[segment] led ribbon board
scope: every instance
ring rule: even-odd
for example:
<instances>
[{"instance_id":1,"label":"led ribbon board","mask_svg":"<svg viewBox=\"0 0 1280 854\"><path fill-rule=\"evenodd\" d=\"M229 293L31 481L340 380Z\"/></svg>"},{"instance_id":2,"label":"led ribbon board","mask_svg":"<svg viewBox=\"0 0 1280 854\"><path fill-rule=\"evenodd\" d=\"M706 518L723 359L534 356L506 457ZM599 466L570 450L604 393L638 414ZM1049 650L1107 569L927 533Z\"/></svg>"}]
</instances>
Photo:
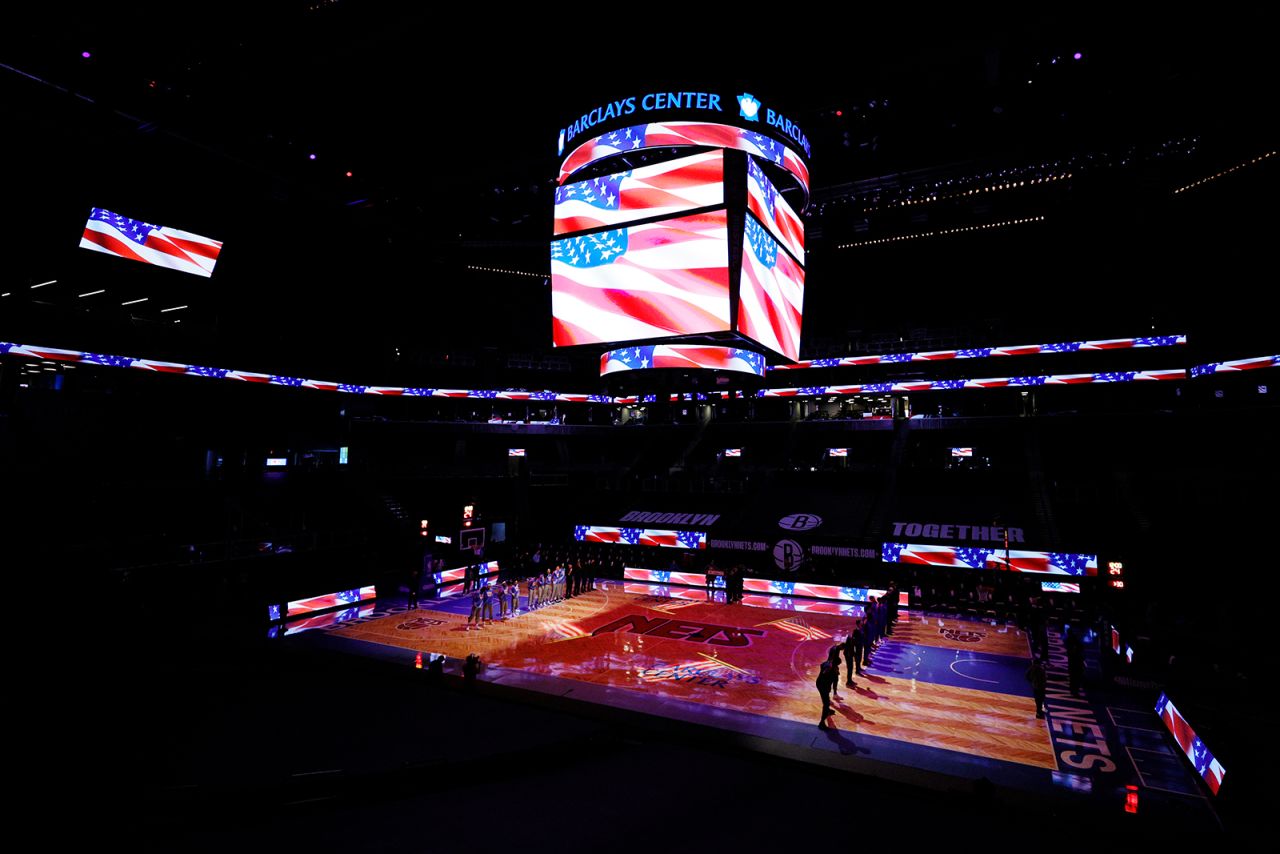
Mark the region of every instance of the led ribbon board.
<instances>
[{"instance_id":1,"label":"led ribbon board","mask_svg":"<svg viewBox=\"0 0 1280 854\"><path fill-rule=\"evenodd\" d=\"M1276 367L1280 366L1280 355L1273 355L1260 357L1213 363L1195 366L1190 369L1190 374L1192 378L1220 373L1225 373Z\"/></svg>"},{"instance_id":2,"label":"led ribbon board","mask_svg":"<svg viewBox=\"0 0 1280 854\"><path fill-rule=\"evenodd\" d=\"M769 371L874 365L921 361L942 361L996 357L1165 347L1187 344L1187 335L1126 338L1040 344L916 352L910 353L855 356L801 361L794 364L770 366Z\"/></svg>"},{"instance_id":3,"label":"led ribbon board","mask_svg":"<svg viewBox=\"0 0 1280 854\"><path fill-rule=\"evenodd\" d=\"M1171 733L1180 748L1203 778L1213 793L1217 795L1225 775L1225 769L1211 753L1166 695L1162 693L1154 709Z\"/></svg>"},{"instance_id":4,"label":"led ribbon board","mask_svg":"<svg viewBox=\"0 0 1280 854\"><path fill-rule=\"evenodd\" d=\"M967 569L995 569L1031 573L1077 576L1097 576L1097 554L1065 553L988 548L944 546L885 542L882 547L882 562Z\"/></svg>"},{"instance_id":5,"label":"led ribbon board","mask_svg":"<svg viewBox=\"0 0 1280 854\"><path fill-rule=\"evenodd\" d=\"M795 177L807 200L809 195L810 179L808 167L797 152L783 143L757 131L716 123L689 121L667 121L629 126L590 139L574 149L561 166L558 183L564 184L574 173L591 164L609 157L642 149L701 146L742 151L780 167Z\"/></svg>"},{"instance_id":6,"label":"led ribbon board","mask_svg":"<svg viewBox=\"0 0 1280 854\"><path fill-rule=\"evenodd\" d=\"M636 370L657 369L702 369L740 372L763 378L765 367L765 360L763 356L752 351L729 347L673 344L669 345L649 345L625 348L608 351L601 356L601 376Z\"/></svg>"},{"instance_id":7,"label":"led ribbon board","mask_svg":"<svg viewBox=\"0 0 1280 854\"><path fill-rule=\"evenodd\" d=\"M655 401L656 395L628 396L508 389L460 389L383 386L325 381L272 374L7 342L0 342L0 355L100 367L128 368L166 374L229 380L267 385L364 395L609 404L629 404ZM669 394L670 401L721 399L733 397L810 397L814 396L880 394L886 393L1050 385L1062 386L1113 383L1186 380L1188 372L1184 369L979 379L878 383L765 389L749 393L721 391ZM1250 367L1230 367L1238 363L1225 362L1205 366L1204 376L1220 371L1280 366L1280 355L1238 361Z\"/></svg>"},{"instance_id":8,"label":"led ribbon board","mask_svg":"<svg viewBox=\"0 0 1280 854\"><path fill-rule=\"evenodd\" d=\"M756 393L762 397L801 397L808 396L876 394L988 388L1003 388L1049 386L1064 386L1113 383L1186 380L1187 372L1181 368L1172 370L1121 371L1086 374L1046 375L973 379L930 380L764 389Z\"/></svg>"}]
</instances>

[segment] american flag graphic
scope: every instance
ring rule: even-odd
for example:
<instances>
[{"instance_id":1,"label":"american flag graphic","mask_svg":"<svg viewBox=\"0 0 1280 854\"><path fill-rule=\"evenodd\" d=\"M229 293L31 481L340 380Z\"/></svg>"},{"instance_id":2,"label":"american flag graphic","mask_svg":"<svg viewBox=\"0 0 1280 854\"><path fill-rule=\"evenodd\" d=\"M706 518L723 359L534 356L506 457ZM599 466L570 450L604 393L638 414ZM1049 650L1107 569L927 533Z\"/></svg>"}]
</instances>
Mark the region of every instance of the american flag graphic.
<instances>
[{"instance_id":1,"label":"american flag graphic","mask_svg":"<svg viewBox=\"0 0 1280 854\"><path fill-rule=\"evenodd\" d=\"M729 330L729 286L727 214L722 210L552 241L551 246L553 339L555 347Z\"/></svg>"},{"instance_id":2,"label":"american flag graphic","mask_svg":"<svg viewBox=\"0 0 1280 854\"><path fill-rule=\"evenodd\" d=\"M703 531L682 531L659 529L644 529L600 526L576 525L573 533L576 541L586 542L651 546L693 549L705 549L707 533Z\"/></svg>"},{"instance_id":3,"label":"american flag graphic","mask_svg":"<svg viewBox=\"0 0 1280 854\"><path fill-rule=\"evenodd\" d=\"M917 544L883 543L882 560L888 562L956 568L997 569L1020 572L1075 576L1097 576L1097 554L1071 553L1054 553L1026 550L1008 550L1006 560L1006 549L944 546Z\"/></svg>"},{"instance_id":4,"label":"american flag graphic","mask_svg":"<svg viewBox=\"0 0 1280 854\"><path fill-rule=\"evenodd\" d=\"M1280 366L1280 355L1266 356L1193 366L1190 372L1192 378L1216 373L1249 370Z\"/></svg>"},{"instance_id":5,"label":"american flag graphic","mask_svg":"<svg viewBox=\"0 0 1280 854\"><path fill-rule=\"evenodd\" d=\"M508 451L508 457L526 457L526 449L520 448L509 448Z\"/></svg>"},{"instance_id":6,"label":"american flag graphic","mask_svg":"<svg viewBox=\"0 0 1280 854\"><path fill-rule=\"evenodd\" d=\"M748 158L748 209L801 264L805 263L803 223L785 199L772 184L754 159Z\"/></svg>"},{"instance_id":7,"label":"american flag graphic","mask_svg":"<svg viewBox=\"0 0 1280 854\"><path fill-rule=\"evenodd\" d=\"M793 618L789 618L761 624L768 626L773 626L805 640L826 640L832 638L832 634Z\"/></svg>"},{"instance_id":8,"label":"american flag graphic","mask_svg":"<svg viewBox=\"0 0 1280 854\"><path fill-rule=\"evenodd\" d=\"M1196 770L1206 782L1213 793L1217 794L1225 776L1225 769L1208 750L1203 742L1165 694L1161 694L1154 709L1169 730L1180 748L1192 763Z\"/></svg>"},{"instance_id":9,"label":"american flag graphic","mask_svg":"<svg viewBox=\"0 0 1280 854\"><path fill-rule=\"evenodd\" d=\"M686 600L694 600L687 604L706 603L706 591L690 588L663 586L652 584L636 582L626 582L623 587L624 592L648 595L653 597L670 598ZM663 610L660 606L657 610Z\"/></svg>"},{"instance_id":10,"label":"american flag graphic","mask_svg":"<svg viewBox=\"0 0 1280 854\"><path fill-rule=\"evenodd\" d=\"M802 583L753 578L747 578L742 581L745 592L808 597L812 598L854 602L865 602L872 596L878 597L884 595L886 591L882 589L857 588L807 583Z\"/></svg>"},{"instance_id":11,"label":"american flag graphic","mask_svg":"<svg viewBox=\"0 0 1280 854\"><path fill-rule=\"evenodd\" d=\"M713 658L705 656L700 660L670 665L663 663L656 663L640 676L641 681L649 683L667 680L682 680L711 675L719 671L726 671L745 675L751 672L738 667L732 666Z\"/></svg>"},{"instance_id":12,"label":"american flag graphic","mask_svg":"<svg viewBox=\"0 0 1280 854\"><path fill-rule=\"evenodd\" d=\"M653 147L704 146L739 150L776 164L794 175L807 193L810 185L809 170L799 154L781 142L754 131L715 123L697 122L660 122L626 127L589 140L578 146L564 161L560 169L559 182L563 183L574 173L593 162L621 153Z\"/></svg>"},{"instance_id":13,"label":"american flag graphic","mask_svg":"<svg viewBox=\"0 0 1280 854\"><path fill-rule=\"evenodd\" d=\"M653 584L673 584L700 587L705 586L705 573L677 572L629 567L624 567L624 579L630 581L645 582ZM714 586L720 588L724 588L724 581L722 577L715 577Z\"/></svg>"},{"instance_id":14,"label":"american flag graphic","mask_svg":"<svg viewBox=\"0 0 1280 854\"><path fill-rule=\"evenodd\" d=\"M202 236L133 219L99 208L93 208L86 223L79 246L86 249L205 277L211 276L222 246L221 242Z\"/></svg>"},{"instance_id":15,"label":"american flag graphic","mask_svg":"<svg viewBox=\"0 0 1280 854\"><path fill-rule=\"evenodd\" d=\"M679 369L706 369L734 371L763 377L765 367L764 355L744 349L715 346L689 345L646 345L608 351L601 356L601 376L633 370L674 368Z\"/></svg>"},{"instance_id":16,"label":"american flag graphic","mask_svg":"<svg viewBox=\"0 0 1280 854\"><path fill-rule=\"evenodd\" d=\"M585 631L574 623L566 621L545 621L541 625L544 630L549 634L556 636L560 640L569 640L588 637L589 633Z\"/></svg>"},{"instance_id":17,"label":"american flag graphic","mask_svg":"<svg viewBox=\"0 0 1280 854\"><path fill-rule=\"evenodd\" d=\"M318 614L289 623L285 632L287 636L314 629L329 629L351 620L369 616L375 612L376 604L367 603L359 606Z\"/></svg>"},{"instance_id":18,"label":"american flag graphic","mask_svg":"<svg viewBox=\"0 0 1280 854\"><path fill-rule=\"evenodd\" d=\"M718 150L561 186L555 192L554 234L565 234L602 227L620 225L634 220L681 212L723 203L723 151Z\"/></svg>"},{"instance_id":19,"label":"american flag graphic","mask_svg":"<svg viewBox=\"0 0 1280 854\"><path fill-rule=\"evenodd\" d=\"M848 448L828 448L828 456L832 457L847 458L848 456Z\"/></svg>"},{"instance_id":20,"label":"american flag graphic","mask_svg":"<svg viewBox=\"0 0 1280 854\"><path fill-rule=\"evenodd\" d=\"M1174 381L1187 379L1187 371L1182 369L1144 371L970 379L901 382L838 386L819 386L763 389L756 395L766 397L781 397L811 395L834 395L868 393L913 392L932 390L943 390L1015 387L1019 386L1074 385L1101 383L1162 381Z\"/></svg>"},{"instance_id":21,"label":"american flag graphic","mask_svg":"<svg viewBox=\"0 0 1280 854\"><path fill-rule=\"evenodd\" d=\"M1176 346L1187 344L1187 335L1174 335L1143 338L1112 339L1077 342L1064 342L1030 345L1010 345L994 347L919 352L900 354L855 356L804 361L789 365L772 366L769 370L791 370L826 367L839 367L913 361L938 361L954 359L970 359L991 357L1076 352L1082 350L1098 350Z\"/></svg>"},{"instance_id":22,"label":"american flag graphic","mask_svg":"<svg viewBox=\"0 0 1280 854\"><path fill-rule=\"evenodd\" d=\"M686 594L692 594L687 598L672 598L669 602L658 605L651 606L651 609L669 614L699 604L698 591L694 590L680 591ZM702 596L702 601L705 601L705 592Z\"/></svg>"},{"instance_id":23,"label":"american flag graphic","mask_svg":"<svg viewBox=\"0 0 1280 854\"><path fill-rule=\"evenodd\" d=\"M950 449L951 457L962 458L973 458L973 448L954 447Z\"/></svg>"},{"instance_id":24,"label":"american flag graphic","mask_svg":"<svg viewBox=\"0 0 1280 854\"><path fill-rule=\"evenodd\" d=\"M352 604L376 598L376 586L367 586L361 588L321 595L300 600L295 600L288 603L288 614L296 614L327 609L346 604Z\"/></svg>"},{"instance_id":25,"label":"american flag graphic","mask_svg":"<svg viewBox=\"0 0 1280 854\"><path fill-rule=\"evenodd\" d=\"M743 260L738 315L738 332L791 359L798 359L799 352L803 302L804 270L791 259L761 225L748 215L745 225Z\"/></svg>"}]
</instances>

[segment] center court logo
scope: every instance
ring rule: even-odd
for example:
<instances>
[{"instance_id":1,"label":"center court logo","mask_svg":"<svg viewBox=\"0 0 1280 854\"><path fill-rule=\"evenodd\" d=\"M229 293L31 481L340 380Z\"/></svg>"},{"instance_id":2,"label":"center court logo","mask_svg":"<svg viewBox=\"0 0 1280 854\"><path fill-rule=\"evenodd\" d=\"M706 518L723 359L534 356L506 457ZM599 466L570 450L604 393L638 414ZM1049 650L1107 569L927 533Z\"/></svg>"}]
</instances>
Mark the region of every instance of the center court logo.
<instances>
[{"instance_id":1,"label":"center court logo","mask_svg":"<svg viewBox=\"0 0 1280 854\"><path fill-rule=\"evenodd\" d=\"M740 116L750 121L758 121L759 114L760 101L748 92L737 96L737 100L740 108Z\"/></svg>"},{"instance_id":2,"label":"center court logo","mask_svg":"<svg viewBox=\"0 0 1280 854\"><path fill-rule=\"evenodd\" d=\"M426 617L419 617L396 626L396 629L402 631L409 631L422 628L445 625L447 621Z\"/></svg>"},{"instance_id":3,"label":"center court logo","mask_svg":"<svg viewBox=\"0 0 1280 854\"><path fill-rule=\"evenodd\" d=\"M945 638L952 641L964 643L976 643L980 641L985 637L984 633L966 629L948 627L940 629L940 635Z\"/></svg>"},{"instance_id":4,"label":"center court logo","mask_svg":"<svg viewBox=\"0 0 1280 854\"><path fill-rule=\"evenodd\" d=\"M652 637L731 647L744 647L750 645L752 636L760 637L766 634L764 630L710 624L678 619L650 618L639 615L627 615L593 631L592 636L623 631Z\"/></svg>"}]
</instances>

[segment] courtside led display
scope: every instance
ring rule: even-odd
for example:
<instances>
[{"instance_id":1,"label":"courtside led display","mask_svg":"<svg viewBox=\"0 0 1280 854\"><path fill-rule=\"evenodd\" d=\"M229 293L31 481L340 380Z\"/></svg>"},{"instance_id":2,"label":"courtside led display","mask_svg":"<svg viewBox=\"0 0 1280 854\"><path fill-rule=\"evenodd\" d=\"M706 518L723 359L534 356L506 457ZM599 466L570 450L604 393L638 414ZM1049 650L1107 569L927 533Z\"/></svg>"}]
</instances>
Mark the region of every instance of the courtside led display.
<instances>
[{"instance_id":1,"label":"courtside led display","mask_svg":"<svg viewBox=\"0 0 1280 854\"><path fill-rule=\"evenodd\" d=\"M730 296L727 213L721 210L555 240L551 244L553 345L567 346L728 331L730 327Z\"/></svg>"},{"instance_id":2,"label":"courtside led display","mask_svg":"<svg viewBox=\"0 0 1280 854\"><path fill-rule=\"evenodd\" d=\"M777 190L754 159L748 158L747 204L749 210L769 231L802 265L805 261L803 223L785 199Z\"/></svg>"},{"instance_id":3,"label":"courtside led display","mask_svg":"<svg viewBox=\"0 0 1280 854\"><path fill-rule=\"evenodd\" d=\"M778 242L753 217L747 216L745 224L744 244L737 326L739 333L790 359L799 358L804 286L804 270L785 252L780 250Z\"/></svg>"},{"instance_id":4,"label":"courtside led display","mask_svg":"<svg viewBox=\"0 0 1280 854\"><path fill-rule=\"evenodd\" d=\"M561 186L555 192L554 234L559 235L620 225L637 220L676 214L723 203L724 158L723 151L717 150Z\"/></svg>"},{"instance_id":5,"label":"courtside led display","mask_svg":"<svg viewBox=\"0 0 1280 854\"><path fill-rule=\"evenodd\" d=\"M742 578L744 592L772 596L797 596L851 602L868 602L873 598L878 599L886 595L887 590L874 588L846 587L755 578ZM684 572L624 567L624 580L654 584L706 587L706 574L697 572ZM713 587L721 588L726 585L721 577L713 578ZM904 590L900 595L900 604L906 606L906 594Z\"/></svg>"},{"instance_id":6,"label":"courtside led display","mask_svg":"<svg viewBox=\"0 0 1280 854\"><path fill-rule=\"evenodd\" d=\"M1204 744L1166 695L1162 693L1155 707L1156 712L1174 737L1179 747L1188 758L1214 794L1218 793L1225 776L1225 770Z\"/></svg>"},{"instance_id":7,"label":"courtside led display","mask_svg":"<svg viewBox=\"0 0 1280 854\"><path fill-rule=\"evenodd\" d=\"M883 562L954 568L983 569L995 569L1019 572L1077 576L1097 576L1097 554L1062 553L994 548L947 546L885 542L882 548Z\"/></svg>"},{"instance_id":8,"label":"courtside led display","mask_svg":"<svg viewBox=\"0 0 1280 854\"><path fill-rule=\"evenodd\" d=\"M667 547L691 549L705 549L707 536L706 531L683 531L659 529L643 529L599 526L577 525L574 531L574 539L581 542Z\"/></svg>"},{"instance_id":9,"label":"courtside led display","mask_svg":"<svg viewBox=\"0 0 1280 854\"><path fill-rule=\"evenodd\" d=\"M287 602L286 616L292 616L303 613L324 610L345 605L351 605L377 598L376 587L371 585L364 587Z\"/></svg>"}]
</instances>

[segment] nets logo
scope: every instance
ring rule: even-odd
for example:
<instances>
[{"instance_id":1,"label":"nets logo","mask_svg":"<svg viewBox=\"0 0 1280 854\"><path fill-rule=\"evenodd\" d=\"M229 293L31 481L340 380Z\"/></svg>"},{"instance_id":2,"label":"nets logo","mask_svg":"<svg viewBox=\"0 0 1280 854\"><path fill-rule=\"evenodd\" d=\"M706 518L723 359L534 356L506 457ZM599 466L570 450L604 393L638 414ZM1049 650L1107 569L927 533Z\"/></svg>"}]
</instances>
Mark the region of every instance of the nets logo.
<instances>
[{"instance_id":1,"label":"nets logo","mask_svg":"<svg viewBox=\"0 0 1280 854\"><path fill-rule=\"evenodd\" d=\"M424 617L419 617L396 626L397 630L407 631L434 626L446 625L446 621Z\"/></svg>"},{"instance_id":2,"label":"nets logo","mask_svg":"<svg viewBox=\"0 0 1280 854\"><path fill-rule=\"evenodd\" d=\"M779 520L779 527L792 531L805 531L814 529L822 525L823 521L821 517L813 514L791 514Z\"/></svg>"},{"instance_id":3,"label":"nets logo","mask_svg":"<svg viewBox=\"0 0 1280 854\"><path fill-rule=\"evenodd\" d=\"M788 572L796 571L804 560L804 549L795 540L785 539L777 542L774 546L772 552L775 564L779 569Z\"/></svg>"},{"instance_id":4,"label":"nets logo","mask_svg":"<svg viewBox=\"0 0 1280 854\"><path fill-rule=\"evenodd\" d=\"M601 634L624 631L656 638L680 640L696 643L705 643L718 646L739 647L750 646L752 636L764 636L767 632L757 629L732 627L677 619L651 618L637 615L627 615L591 632L593 637Z\"/></svg>"},{"instance_id":5,"label":"nets logo","mask_svg":"<svg viewBox=\"0 0 1280 854\"><path fill-rule=\"evenodd\" d=\"M968 629L956 628L943 628L939 630L941 636L951 641L965 643L976 643L981 641L985 637L985 633L980 632Z\"/></svg>"}]
</instances>

